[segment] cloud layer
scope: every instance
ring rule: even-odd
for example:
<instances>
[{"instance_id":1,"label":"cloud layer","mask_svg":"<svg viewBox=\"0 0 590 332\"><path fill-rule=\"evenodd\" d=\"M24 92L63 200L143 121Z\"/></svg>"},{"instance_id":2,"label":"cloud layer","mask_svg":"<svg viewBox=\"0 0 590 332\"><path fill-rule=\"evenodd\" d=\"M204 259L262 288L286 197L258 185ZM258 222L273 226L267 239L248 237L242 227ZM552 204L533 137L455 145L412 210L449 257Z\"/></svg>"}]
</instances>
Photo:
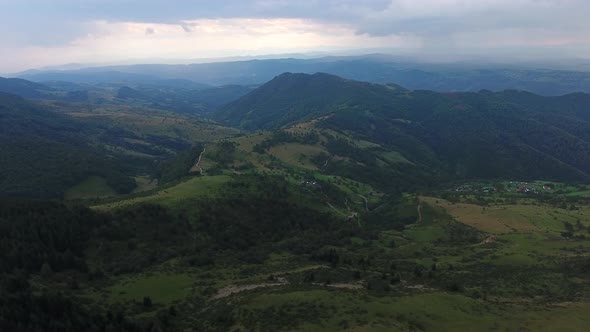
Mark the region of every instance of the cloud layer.
<instances>
[{"instance_id":1,"label":"cloud layer","mask_svg":"<svg viewBox=\"0 0 590 332\"><path fill-rule=\"evenodd\" d=\"M590 23L586 16L590 11L590 1L582 0L261 0L226 0L222 1L182 0L155 1L149 0L0 0L0 18L4 33L0 34L0 51L19 56L0 65L2 71L67 61L95 62L159 57L190 58L247 54L258 51L273 52L365 48L401 48L410 50L454 54L469 52L485 54L490 51L529 50L528 55L543 56L543 49L557 50L563 49L562 55L574 57L590 57ZM124 46L136 48L123 53ZM51 58L61 52L61 59Z\"/></svg>"}]
</instances>

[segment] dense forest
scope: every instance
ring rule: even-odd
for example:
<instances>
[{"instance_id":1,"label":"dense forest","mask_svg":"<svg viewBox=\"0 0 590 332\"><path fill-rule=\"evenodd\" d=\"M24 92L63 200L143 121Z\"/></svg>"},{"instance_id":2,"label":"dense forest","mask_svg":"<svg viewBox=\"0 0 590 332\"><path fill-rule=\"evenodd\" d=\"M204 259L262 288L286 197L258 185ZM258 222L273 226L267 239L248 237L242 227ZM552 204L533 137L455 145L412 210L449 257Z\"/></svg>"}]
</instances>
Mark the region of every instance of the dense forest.
<instances>
[{"instance_id":1,"label":"dense forest","mask_svg":"<svg viewBox=\"0 0 590 332\"><path fill-rule=\"evenodd\" d=\"M102 176L118 192L127 193L135 188L134 180L129 177L138 163L133 158L113 155L93 144L90 138L97 129L83 124L67 117L52 113L17 97L9 95L1 95L0 112L0 139L3 143L0 164L2 171L0 178L1 195L5 197L23 196L40 198L59 197L67 188L92 175Z\"/></svg>"},{"instance_id":2,"label":"dense forest","mask_svg":"<svg viewBox=\"0 0 590 332\"><path fill-rule=\"evenodd\" d=\"M0 327L7 331L72 331L77 330L100 331L150 331L174 327L176 313L173 307L163 309L154 320L132 321L126 318L130 309L118 308L97 309L82 299L80 290L101 285L118 275L140 272L175 257L185 266L207 266L221 264L262 264L272 252L285 250L300 255L309 255L323 259L320 253L324 246L342 244L343 235L357 232L350 224L342 224L329 214L323 214L295 203L291 196L296 195L303 197L304 193L292 193L283 179L259 176L239 179L228 184L223 190L223 198L194 202L184 208L172 210L158 205L140 205L108 213L94 211L85 207L60 203L19 200L1 200L0 205L0 244L1 248L0 277L2 296L0 303ZM215 324L210 316L200 324ZM363 236L370 236L371 230L365 230Z\"/></svg>"}]
</instances>

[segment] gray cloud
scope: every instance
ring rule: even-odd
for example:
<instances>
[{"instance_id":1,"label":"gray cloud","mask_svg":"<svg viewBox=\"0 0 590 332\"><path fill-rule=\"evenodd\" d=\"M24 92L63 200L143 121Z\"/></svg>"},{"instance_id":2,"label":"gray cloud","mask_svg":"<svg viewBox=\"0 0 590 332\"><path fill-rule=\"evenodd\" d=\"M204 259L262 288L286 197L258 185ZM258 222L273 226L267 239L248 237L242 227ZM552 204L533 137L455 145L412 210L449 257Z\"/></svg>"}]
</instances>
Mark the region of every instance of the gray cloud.
<instances>
[{"instance_id":1,"label":"gray cloud","mask_svg":"<svg viewBox=\"0 0 590 332\"><path fill-rule=\"evenodd\" d=\"M225 0L221 1L199 0L172 0L168 1L142 0L22 0L16 1L0 0L0 19L12 32L10 40L14 44L58 45L89 33L86 22L94 20L102 20L112 22L133 22L175 24L180 26L188 33L193 28L184 21L207 18L215 19L226 18L300 18L353 24L362 20L361 12L380 11L387 9L390 4L390 0L299 0L295 1L275 0ZM6 36L1 36L0 42L6 42Z\"/></svg>"},{"instance_id":2,"label":"gray cloud","mask_svg":"<svg viewBox=\"0 0 590 332\"><path fill-rule=\"evenodd\" d=\"M507 35L512 38L520 38L526 47L526 41L545 35L555 43L580 44L587 48L590 31L590 22L586 17L590 10L590 1L584 0L292 0L225 0L221 1L199 0L171 0L167 1L143 0L24 0L16 1L0 0L0 19L10 32L0 36L0 43L19 45L61 45L78 37L93 33L87 23L91 21L160 23L177 25L189 34L195 28L186 21L207 18L213 19L230 18L297 18L313 20L321 23L345 25L353 29L357 34L369 36L406 35L422 38L426 44L436 44L441 47L493 45L495 41L489 38Z\"/></svg>"},{"instance_id":3,"label":"gray cloud","mask_svg":"<svg viewBox=\"0 0 590 332\"><path fill-rule=\"evenodd\" d=\"M186 33L189 33L193 31L193 25L188 24L184 23L181 23L180 26Z\"/></svg>"},{"instance_id":4,"label":"gray cloud","mask_svg":"<svg viewBox=\"0 0 590 332\"><path fill-rule=\"evenodd\" d=\"M154 28L150 27L148 28L146 28L145 33L147 35L152 35L156 33L156 30Z\"/></svg>"}]
</instances>

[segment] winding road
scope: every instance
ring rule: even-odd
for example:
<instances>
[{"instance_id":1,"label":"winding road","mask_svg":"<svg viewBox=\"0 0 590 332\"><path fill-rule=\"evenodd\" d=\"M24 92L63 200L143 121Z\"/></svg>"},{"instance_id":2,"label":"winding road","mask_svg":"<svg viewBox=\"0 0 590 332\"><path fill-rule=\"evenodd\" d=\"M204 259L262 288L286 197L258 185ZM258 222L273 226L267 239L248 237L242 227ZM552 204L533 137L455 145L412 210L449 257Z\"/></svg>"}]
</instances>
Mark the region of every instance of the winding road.
<instances>
[{"instance_id":1,"label":"winding road","mask_svg":"<svg viewBox=\"0 0 590 332\"><path fill-rule=\"evenodd\" d=\"M200 167L200 164L202 157L206 150L206 147L204 147L202 152L201 152L199 156L196 165L195 163L195 168L198 168L201 175L203 175L204 170L202 169L204 168Z\"/></svg>"},{"instance_id":2,"label":"winding road","mask_svg":"<svg viewBox=\"0 0 590 332\"><path fill-rule=\"evenodd\" d=\"M359 196L364 200L365 204L365 208L367 212L371 212L370 211L368 207L368 200L365 196L358 194L357 195Z\"/></svg>"},{"instance_id":3,"label":"winding road","mask_svg":"<svg viewBox=\"0 0 590 332\"><path fill-rule=\"evenodd\" d=\"M421 223L422 221L422 211L421 213L422 205L420 201L419 202L417 207L418 219L417 223Z\"/></svg>"}]
</instances>

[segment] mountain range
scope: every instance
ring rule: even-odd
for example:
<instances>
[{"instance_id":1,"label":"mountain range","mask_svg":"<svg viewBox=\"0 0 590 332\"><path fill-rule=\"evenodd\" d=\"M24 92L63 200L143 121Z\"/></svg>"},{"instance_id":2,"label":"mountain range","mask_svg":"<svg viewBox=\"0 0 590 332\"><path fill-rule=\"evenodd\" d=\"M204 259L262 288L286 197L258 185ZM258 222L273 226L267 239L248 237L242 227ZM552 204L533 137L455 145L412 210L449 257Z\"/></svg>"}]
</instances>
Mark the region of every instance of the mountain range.
<instances>
[{"instance_id":1,"label":"mountain range","mask_svg":"<svg viewBox=\"0 0 590 332\"><path fill-rule=\"evenodd\" d=\"M394 172L398 178L406 177L416 184L435 181L472 178L505 178L550 179L566 181L587 181L590 177L590 94L576 93L553 97L542 96L518 90L438 93L426 90L413 90L394 84L381 84L357 81L323 73L309 74L283 73L259 87L229 86L196 90L172 88L168 89L124 86L108 92L99 105L145 107L189 114L205 114L227 128L234 127L247 132L284 130L295 125L312 121L319 134L328 130L339 133L344 140L328 142L328 153L347 160L338 170L347 169L348 174L360 174L363 165L376 171ZM74 93L19 79L3 79L0 88L26 97L56 100L59 109L67 111L56 114L45 110L50 103L35 105L8 95L4 96L3 124L5 140L29 141L32 149L41 146L62 147L64 151L49 153L49 147L33 155L49 157L85 153L107 160L128 160L132 155L97 152L105 147L116 146L158 159L187 148L193 143L185 137L176 137L177 142L164 141L162 137L149 136L133 127L107 126L102 122L81 122L68 116L77 114L69 103ZM23 164L46 166L55 163L43 158L33 161L18 158L28 155L15 150L13 156L4 158L5 169L19 170ZM383 153L400 155L408 164L383 164ZM349 143L355 140L369 142L374 148L360 149ZM117 177L123 179L133 167L119 168ZM3 179L28 179L35 183L34 178L14 175ZM83 94L75 103L93 103ZM132 117L146 117L141 112L131 111ZM88 173L70 178L77 182ZM104 162L88 161L98 166ZM76 148L71 142L85 146ZM42 189L42 185L27 185ZM23 145L15 141L13 147ZM103 174L97 170L89 173Z\"/></svg>"},{"instance_id":2,"label":"mountain range","mask_svg":"<svg viewBox=\"0 0 590 332\"><path fill-rule=\"evenodd\" d=\"M140 82L158 82L161 86L162 80L179 79L215 86L230 85L259 85L284 72L314 73L323 72L357 80L383 84L388 83L396 83L411 89L424 89L442 92L455 91L477 91L484 89L499 91L506 89L520 89L544 95L559 95L576 92L590 92L590 73L585 71L557 70L522 66L480 63L429 63L413 61L403 58L377 54L361 56L341 57L329 57L310 59L297 59L289 58L175 65L155 64L129 65L83 68L74 70L34 70L17 74L18 77L38 82L53 81L69 81L79 83L113 83L132 84Z\"/></svg>"}]
</instances>

